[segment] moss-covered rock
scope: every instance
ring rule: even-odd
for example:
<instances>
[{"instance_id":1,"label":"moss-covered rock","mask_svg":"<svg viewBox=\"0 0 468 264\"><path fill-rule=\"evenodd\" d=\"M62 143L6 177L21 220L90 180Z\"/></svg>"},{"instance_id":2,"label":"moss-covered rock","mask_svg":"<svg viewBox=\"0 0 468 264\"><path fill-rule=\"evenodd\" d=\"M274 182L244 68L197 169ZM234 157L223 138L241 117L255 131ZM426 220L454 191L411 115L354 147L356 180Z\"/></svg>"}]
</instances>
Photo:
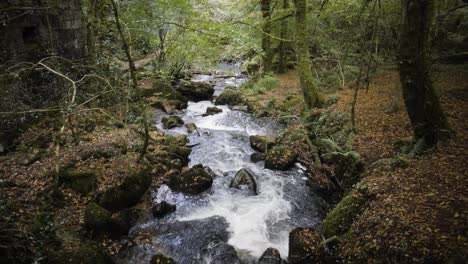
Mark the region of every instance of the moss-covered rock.
<instances>
[{"instance_id":1,"label":"moss-covered rock","mask_svg":"<svg viewBox=\"0 0 468 264\"><path fill-rule=\"evenodd\" d=\"M170 188L174 191L189 194L195 195L205 191L209 189L213 183L213 179L211 175L199 164L179 174L173 173L175 174L170 175L169 179L167 183Z\"/></svg>"},{"instance_id":2,"label":"moss-covered rock","mask_svg":"<svg viewBox=\"0 0 468 264\"><path fill-rule=\"evenodd\" d=\"M86 206L85 213L85 217L84 221L85 223L85 227L91 230L95 230L97 231L107 229L108 226L111 221L112 213L104 208L93 202Z\"/></svg>"},{"instance_id":3,"label":"moss-covered rock","mask_svg":"<svg viewBox=\"0 0 468 264\"><path fill-rule=\"evenodd\" d=\"M213 86L207 83L200 82L182 81L179 86L177 90L184 96L188 98L191 101L197 102L206 100L210 100L214 93L214 89Z\"/></svg>"},{"instance_id":4,"label":"moss-covered rock","mask_svg":"<svg viewBox=\"0 0 468 264\"><path fill-rule=\"evenodd\" d=\"M98 158L103 158L107 159L124 154L126 153L127 149L123 146L117 144L111 143L104 143L100 144L96 144L84 146L80 149L78 151L81 160L86 160L91 158L100 159Z\"/></svg>"},{"instance_id":5,"label":"moss-covered rock","mask_svg":"<svg viewBox=\"0 0 468 264\"><path fill-rule=\"evenodd\" d=\"M289 253L288 260L290 264L301 264L320 263L321 260L324 254L324 250L322 246L322 241L321 237L319 233L313 229L309 228L297 228L290 232L289 237Z\"/></svg>"},{"instance_id":6,"label":"moss-covered rock","mask_svg":"<svg viewBox=\"0 0 468 264\"><path fill-rule=\"evenodd\" d=\"M228 105L233 106L241 104L243 101L241 92L238 91L233 89L225 89L217 98L215 102L216 105Z\"/></svg>"},{"instance_id":7,"label":"moss-covered rock","mask_svg":"<svg viewBox=\"0 0 468 264\"><path fill-rule=\"evenodd\" d=\"M183 126L184 125L184 121L178 116L170 116L168 117L164 117L162 118L162 122L164 129L171 129L177 127Z\"/></svg>"},{"instance_id":8,"label":"moss-covered rock","mask_svg":"<svg viewBox=\"0 0 468 264\"><path fill-rule=\"evenodd\" d=\"M187 103L181 102L183 101L165 99L156 97L152 97L147 99L148 102L150 106L159 109L168 114L174 114L178 111L176 110L181 110L187 107Z\"/></svg>"},{"instance_id":9,"label":"moss-covered rock","mask_svg":"<svg viewBox=\"0 0 468 264\"><path fill-rule=\"evenodd\" d=\"M184 125L186 126L184 127L186 127L189 134L193 133L197 131L197 126L193 123L188 123Z\"/></svg>"},{"instance_id":10,"label":"moss-covered rock","mask_svg":"<svg viewBox=\"0 0 468 264\"><path fill-rule=\"evenodd\" d=\"M333 210L328 213L322 224L322 229L323 233L326 238L330 238L336 236L340 236L346 233L349 229L354 220L359 214L363 208L363 206L367 200L368 197L367 192L367 186L363 183L358 185L355 189L345 196L337 205Z\"/></svg>"},{"instance_id":11,"label":"moss-covered rock","mask_svg":"<svg viewBox=\"0 0 468 264\"><path fill-rule=\"evenodd\" d=\"M176 262L171 258L165 256L161 254L157 254L153 256L150 262L150 264L176 264Z\"/></svg>"},{"instance_id":12,"label":"moss-covered rock","mask_svg":"<svg viewBox=\"0 0 468 264\"><path fill-rule=\"evenodd\" d=\"M95 172L91 171L82 171L66 170L60 172L59 177L60 181L66 185L73 190L83 194L87 194L95 190L97 181L97 177Z\"/></svg>"},{"instance_id":13,"label":"moss-covered rock","mask_svg":"<svg viewBox=\"0 0 468 264\"><path fill-rule=\"evenodd\" d=\"M275 146L269 150L266 155L265 160L265 168L275 170L286 170L290 168L294 165L297 156L295 150L291 148L283 146Z\"/></svg>"},{"instance_id":14,"label":"moss-covered rock","mask_svg":"<svg viewBox=\"0 0 468 264\"><path fill-rule=\"evenodd\" d=\"M217 107L209 107L205 110L207 111L202 115L204 117L212 115L215 115L222 112L223 110Z\"/></svg>"},{"instance_id":15,"label":"moss-covered rock","mask_svg":"<svg viewBox=\"0 0 468 264\"><path fill-rule=\"evenodd\" d=\"M98 194L97 197L97 203L101 206L112 212L118 211L127 208L136 204L141 198L147 190L151 184L152 178L150 174L145 170L144 170L127 177L121 185L116 186Z\"/></svg>"},{"instance_id":16,"label":"moss-covered rock","mask_svg":"<svg viewBox=\"0 0 468 264\"><path fill-rule=\"evenodd\" d=\"M169 145L171 146L164 147L163 150L165 150L168 154L168 158L173 159L179 159L183 165L187 165L189 162L189 157L191 153L192 149L188 147L184 146L174 145Z\"/></svg>"},{"instance_id":17,"label":"moss-covered rock","mask_svg":"<svg viewBox=\"0 0 468 264\"><path fill-rule=\"evenodd\" d=\"M252 148L257 151L263 153L267 152L268 150L272 148L275 144L274 140L271 139L265 136L255 135L251 136L250 135L249 141Z\"/></svg>"},{"instance_id":18,"label":"moss-covered rock","mask_svg":"<svg viewBox=\"0 0 468 264\"><path fill-rule=\"evenodd\" d=\"M28 166L42 159L47 155L47 151L45 149L31 148L29 150L20 154L21 155L20 160L21 158L21 164L24 166Z\"/></svg>"}]
</instances>

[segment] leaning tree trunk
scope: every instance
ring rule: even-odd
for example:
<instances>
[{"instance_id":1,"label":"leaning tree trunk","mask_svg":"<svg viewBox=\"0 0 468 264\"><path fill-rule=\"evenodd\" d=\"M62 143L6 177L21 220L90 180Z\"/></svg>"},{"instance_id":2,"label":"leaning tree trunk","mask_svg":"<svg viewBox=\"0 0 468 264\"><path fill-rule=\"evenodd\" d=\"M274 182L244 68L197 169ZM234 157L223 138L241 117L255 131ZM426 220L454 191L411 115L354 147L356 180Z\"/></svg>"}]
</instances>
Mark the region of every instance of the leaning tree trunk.
<instances>
[{"instance_id":1,"label":"leaning tree trunk","mask_svg":"<svg viewBox=\"0 0 468 264\"><path fill-rule=\"evenodd\" d=\"M306 0L295 0L295 13L296 23L295 27L296 35L296 52L298 64L298 69L301 85L303 92L306 105L309 109L316 107L320 107L322 104L322 100L318 92L315 84L313 78L311 67L309 48L307 41L306 6Z\"/></svg>"},{"instance_id":2,"label":"leaning tree trunk","mask_svg":"<svg viewBox=\"0 0 468 264\"><path fill-rule=\"evenodd\" d=\"M441 108L438 96L435 91L429 76L428 42L430 26L434 15L434 4L432 0L401 0L401 29L399 54L400 78L405 103L416 141L431 146L436 144L439 139L446 134L448 126L446 118Z\"/></svg>"},{"instance_id":3,"label":"leaning tree trunk","mask_svg":"<svg viewBox=\"0 0 468 264\"><path fill-rule=\"evenodd\" d=\"M271 40L270 36L271 32L271 21L270 0L261 0L261 7L263 22L263 32L262 41L263 59L263 63L264 71L262 72L266 73L270 71L272 66L272 59Z\"/></svg>"}]
</instances>

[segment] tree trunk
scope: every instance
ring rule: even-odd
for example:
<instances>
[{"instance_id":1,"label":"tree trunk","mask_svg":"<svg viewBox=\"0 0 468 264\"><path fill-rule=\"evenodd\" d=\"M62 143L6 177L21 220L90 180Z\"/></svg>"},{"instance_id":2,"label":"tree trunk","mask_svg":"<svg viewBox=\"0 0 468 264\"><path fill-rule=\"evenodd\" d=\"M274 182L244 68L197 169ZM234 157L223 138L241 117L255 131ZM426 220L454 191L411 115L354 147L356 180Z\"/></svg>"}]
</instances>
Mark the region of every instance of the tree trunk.
<instances>
[{"instance_id":1,"label":"tree trunk","mask_svg":"<svg viewBox=\"0 0 468 264\"><path fill-rule=\"evenodd\" d=\"M146 108L144 102L143 94L138 85L136 74L136 70L133 58L132 59L129 43L123 32L119 16L119 10L117 5L114 0L110 0L113 10L116 27L120 36L122 43L124 51L126 55L129 66L129 70L132 83L132 87L134 90L136 97L138 101L142 117L144 132L143 144L138 161L141 162L143 158L146 153L149 143L150 136L149 133L149 126L147 120L146 112Z\"/></svg>"},{"instance_id":2,"label":"tree trunk","mask_svg":"<svg viewBox=\"0 0 468 264\"><path fill-rule=\"evenodd\" d=\"M310 58L309 47L307 43L306 3L306 0L295 0L295 13L296 23L295 27L296 35L296 52L298 63L298 69L301 85L303 92L306 105L309 109L316 107L320 107L322 104L322 99L318 93L317 89L313 80L313 75L312 75Z\"/></svg>"},{"instance_id":3,"label":"tree trunk","mask_svg":"<svg viewBox=\"0 0 468 264\"><path fill-rule=\"evenodd\" d=\"M263 20L263 33L262 40L263 60L263 64L264 68L263 72L266 73L270 71L271 69L272 63L271 40L270 36L271 32L271 21L270 0L261 0L261 9Z\"/></svg>"},{"instance_id":4,"label":"tree trunk","mask_svg":"<svg viewBox=\"0 0 468 264\"><path fill-rule=\"evenodd\" d=\"M435 145L439 139L447 135L448 124L440 105L438 96L435 91L429 76L428 45L429 32L433 17L434 4L432 0L401 0L401 24L400 47L399 51L400 79L405 103L416 141L424 143L428 146Z\"/></svg>"},{"instance_id":5,"label":"tree trunk","mask_svg":"<svg viewBox=\"0 0 468 264\"><path fill-rule=\"evenodd\" d=\"M288 19L284 19L281 23L281 29L280 38L282 39L280 43L279 52L279 56L278 73L282 73L286 72L287 62L287 53L288 45L286 41L284 41L288 36ZM289 0L283 0L283 10L288 10L289 8Z\"/></svg>"}]
</instances>

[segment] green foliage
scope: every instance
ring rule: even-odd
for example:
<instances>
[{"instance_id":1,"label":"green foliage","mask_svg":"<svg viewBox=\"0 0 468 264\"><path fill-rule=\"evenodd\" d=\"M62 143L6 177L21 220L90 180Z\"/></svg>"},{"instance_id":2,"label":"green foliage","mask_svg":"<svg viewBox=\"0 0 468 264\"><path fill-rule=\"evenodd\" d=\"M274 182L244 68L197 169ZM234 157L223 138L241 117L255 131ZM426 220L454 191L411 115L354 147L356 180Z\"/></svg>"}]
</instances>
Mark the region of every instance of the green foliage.
<instances>
[{"instance_id":1,"label":"green foliage","mask_svg":"<svg viewBox=\"0 0 468 264\"><path fill-rule=\"evenodd\" d=\"M255 82L250 82L245 84L242 88L243 89L249 94L253 95L258 94L263 94L268 91L270 91L279 87L280 83L279 79L276 77L272 75L265 75L257 81Z\"/></svg>"}]
</instances>

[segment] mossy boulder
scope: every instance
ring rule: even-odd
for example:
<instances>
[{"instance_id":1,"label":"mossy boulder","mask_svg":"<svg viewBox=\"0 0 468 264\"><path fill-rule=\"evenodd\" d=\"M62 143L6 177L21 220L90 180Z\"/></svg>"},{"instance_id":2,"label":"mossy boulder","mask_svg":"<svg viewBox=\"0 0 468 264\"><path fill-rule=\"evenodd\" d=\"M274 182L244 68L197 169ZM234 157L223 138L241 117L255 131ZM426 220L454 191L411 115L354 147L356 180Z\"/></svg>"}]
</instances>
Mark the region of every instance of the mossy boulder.
<instances>
[{"instance_id":1,"label":"mossy boulder","mask_svg":"<svg viewBox=\"0 0 468 264\"><path fill-rule=\"evenodd\" d=\"M205 191L209 189L213 183L213 179L211 175L199 164L179 174L175 173L170 175L167 184L173 191L180 192L187 194L195 195Z\"/></svg>"},{"instance_id":2,"label":"mossy boulder","mask_svg":"<svg viewBox=\"0 0 468 264\"><path fill-rule=\"evenodd\" d=\"M214 93L214 89L213 86L207 83L200 82L182 81L179 86L177 90L179 92L184 96L188 98L191 101L197 102L201 101L210 100Z\"/></svg>"},{"instance_id":3,"label":"mossy boulder","mask_svg":"<svg viewBox=\"0 0 468 264\"><path fill-rule=\"evenodd\" d=\"M226 105L235 106L241 104L243 101L241 92L238 91L233 89L228 89L226 88L217 98L215 102L215 105Z\"/></svg>"},{"instance_id":4,"label":"mossy boulder","mask_svg":"<svg viewBox=\"0 0 468 264\"><path fill-rule=\"evenodd\" d=\"M205 110L207 111L202 115L204 117L212 115L215 115L219 113L223 112L223 110L217 107L209 107Z\"/></svg>"},{"instance_id":5,"label":"mossy boulder","mask_svg":"<svg viewBox=\"0 0 468 264\"><path fill-rule=\"evenodd\" d=\"M345 196L337 205L333 210L328 213L323 222L321 227L323 233L326 238L330 238L336 236L340 236L346 233L349 229L355 218L359 215L362 210L364 205L368 198L367 190L367 186L363 183L358 184L356 188Z\"/></svg>"},{"instance_id":6,"label":"mossy boulder","mask_svg":"<svg viewBox=\"0 0 468 264\"><path fill-rule=\"evenodd\" d=\"M290 232L289 237L289 253L288 260L290 264L299 264L320 263L322 258L324 254L324 250L322 246L322 241L321 237L319 233L313 229L309 228L297 228Z\"/></svg>"},{"instance_id":7,"label":"mossy boulder","mask_svg":"<svg viewBox=\"0 0 468 264\"><path fill-rule=\"evenodd\" d=\"M171 129L176 127L180 127L184 125L184 121L178 116L170 116L168 117L164 117L162 118L162 122L164 129Z\"/></svg>"},{"instance_id":8,"label":"mossy boulder","mask_svg":"<svg viewBox=\"0 0 468 264\"><path fill-rule=\"evenodd\" d=\"M277 249L273 248L268 248L262 255L257 263L258 264L282 264L284 263L282 259L281 258L280 252Z\"/></svg>"},{"instance_id":9,"label":"mossy boulder","mask_svg":"<svg viewBox=\"0 0 468 264\"><path fill-rule=\"evenodd\" d=\"M284 146L275 146L269 150L266 155L265 160L265 168L275 170L287 170L293 166L296 160L297 156L297 155L294 149Z\"/></svg>"},{"instance_id":10,"label":"mossy boulder","mask_svg":"<svg viewBox=\"0 0 468 264\"><path fill-rule=\"evenodd\" d=\"M176 110L181 110L187 107L187 103L181 102L183 101L172 100L161 98L156 97L152 97L147 99L148 102L150 106L159 109L168 114L174 114L178 111Z\"/></svg>"},{"instance_id":11,"label":"mossy boulder","mask_svg":"<svg viewBox=\"0 0 468 264\"><path fill-rule=\"evenodd\" d=\"M103 230L107 229L107 228L111 221L112 213L104 208L93 202L89 204L88 204L85 209L85 217L84 221L85 223L85 227L91 230L97 230L95 231Z\"/></svg>"},{"instance_id":12,"label":"mossy boulder","mask_svg":"<svg viewBox=\"0 0 468 264\"><path fill-rule=\"evenodd\" d=\"M112 216L112 213L104 208L93 202L88 204L85 210L85 226L88 230L92 230L96 234L106 234L112 236L110 237L119 238L122 236L127 235L130 229L137 221L142 214L142 210L134 208L128 208L120 211Z\"/></svg>"},{"instance_id":13,"label":"mossy boulder","mask_svg":"<svg viewBox=\"0 0 468 264\"><path fill-rule=\"evenodd\" d=\"M263 153L267 152L268 150L272 148L275 144L274 140L271 139L265 136L255 135L251 136L250 135L249 141L252 148L257 151Z\"/></svg>"},{"instance_id":14,"label":"mossy boulder","mask_svg":"<svg viewBox=\"0 0 468 264\"><path fill-rule=\"evenodd\" d=\"M97 178L96 173L92 171L82 171L66 170L59 173L59 177L60 181L73 190L86 195L96 189Z\"/></svg>"},{"instance_id":15,"label":"mossy boulder","mask_svg":"<svg viewBox=\"0 0 468 264\"><path fill-rule=\"evenodd\" d=\"M151 176L147 170L142 170L126 178L121 185L116 186L98 194L97 197L97 203L101 206L112 212L118 211L132 206L139 202L141 198L148 189L151 184L152 180Z\"/></svg>"},{"instance_id":16,"label":"mossy boulder","mask_svg":"<svg viewBox=\"0 0 468 264\"><path fill-rule=\"evenodd\" d=\"M198 128L197 127L194 123L188 123L184 125L186 126L184 127L186 127L189 134L196 132Z\"/></svg>"},{"instance_id":17,"label":"mossy boulder","mask_svg":"<svg viewBox=\"0 0 468 264\"><path fill-rule=\"evenodd\" d=\"M168 158L173 160L175 159L179 159L183 165L187 165L189 162L189 157L191 153L192 149L186 146L172 145L162 148L167 152L168 156Z\"/></svg>"},{"instance_id":18,"label":"mossy boulder","mask_svg":"<svg viewBox=\"0 0 468 264\"><path fill-rule=\"evenodd\" d=\"M176 262L171 258L165 256L161 254L155 254L150 261L150 264L176 264Z\"/></svg>"},{"instance_id":19,"label":"mossy boulder","mask_svg":"<svg viewBox=\"0 0 468 264\"><path fill-rule=\"evenodd\" d=\"M152 212L153 216L158 218L161 217L162 217L175 211L176 211L176 205L170 204L165 201L163 201L160 203L155 204L152 208Z\"/></svg>"},{"instance_id":20,"label":"mossy boulder","mask_svg":"<svg viewBox=\"0 0 468 264\"><path fill-rule=\"evenodd\" d=\"M124 154L126 153L127 149L123 146L117 144L111 143L104 143L100 144L96 144L84 146L78 150L79 155L81 159L82 160L86 160L92 158L97 159L102 158L107 159Z\"/></svg>"}]
</instances>

